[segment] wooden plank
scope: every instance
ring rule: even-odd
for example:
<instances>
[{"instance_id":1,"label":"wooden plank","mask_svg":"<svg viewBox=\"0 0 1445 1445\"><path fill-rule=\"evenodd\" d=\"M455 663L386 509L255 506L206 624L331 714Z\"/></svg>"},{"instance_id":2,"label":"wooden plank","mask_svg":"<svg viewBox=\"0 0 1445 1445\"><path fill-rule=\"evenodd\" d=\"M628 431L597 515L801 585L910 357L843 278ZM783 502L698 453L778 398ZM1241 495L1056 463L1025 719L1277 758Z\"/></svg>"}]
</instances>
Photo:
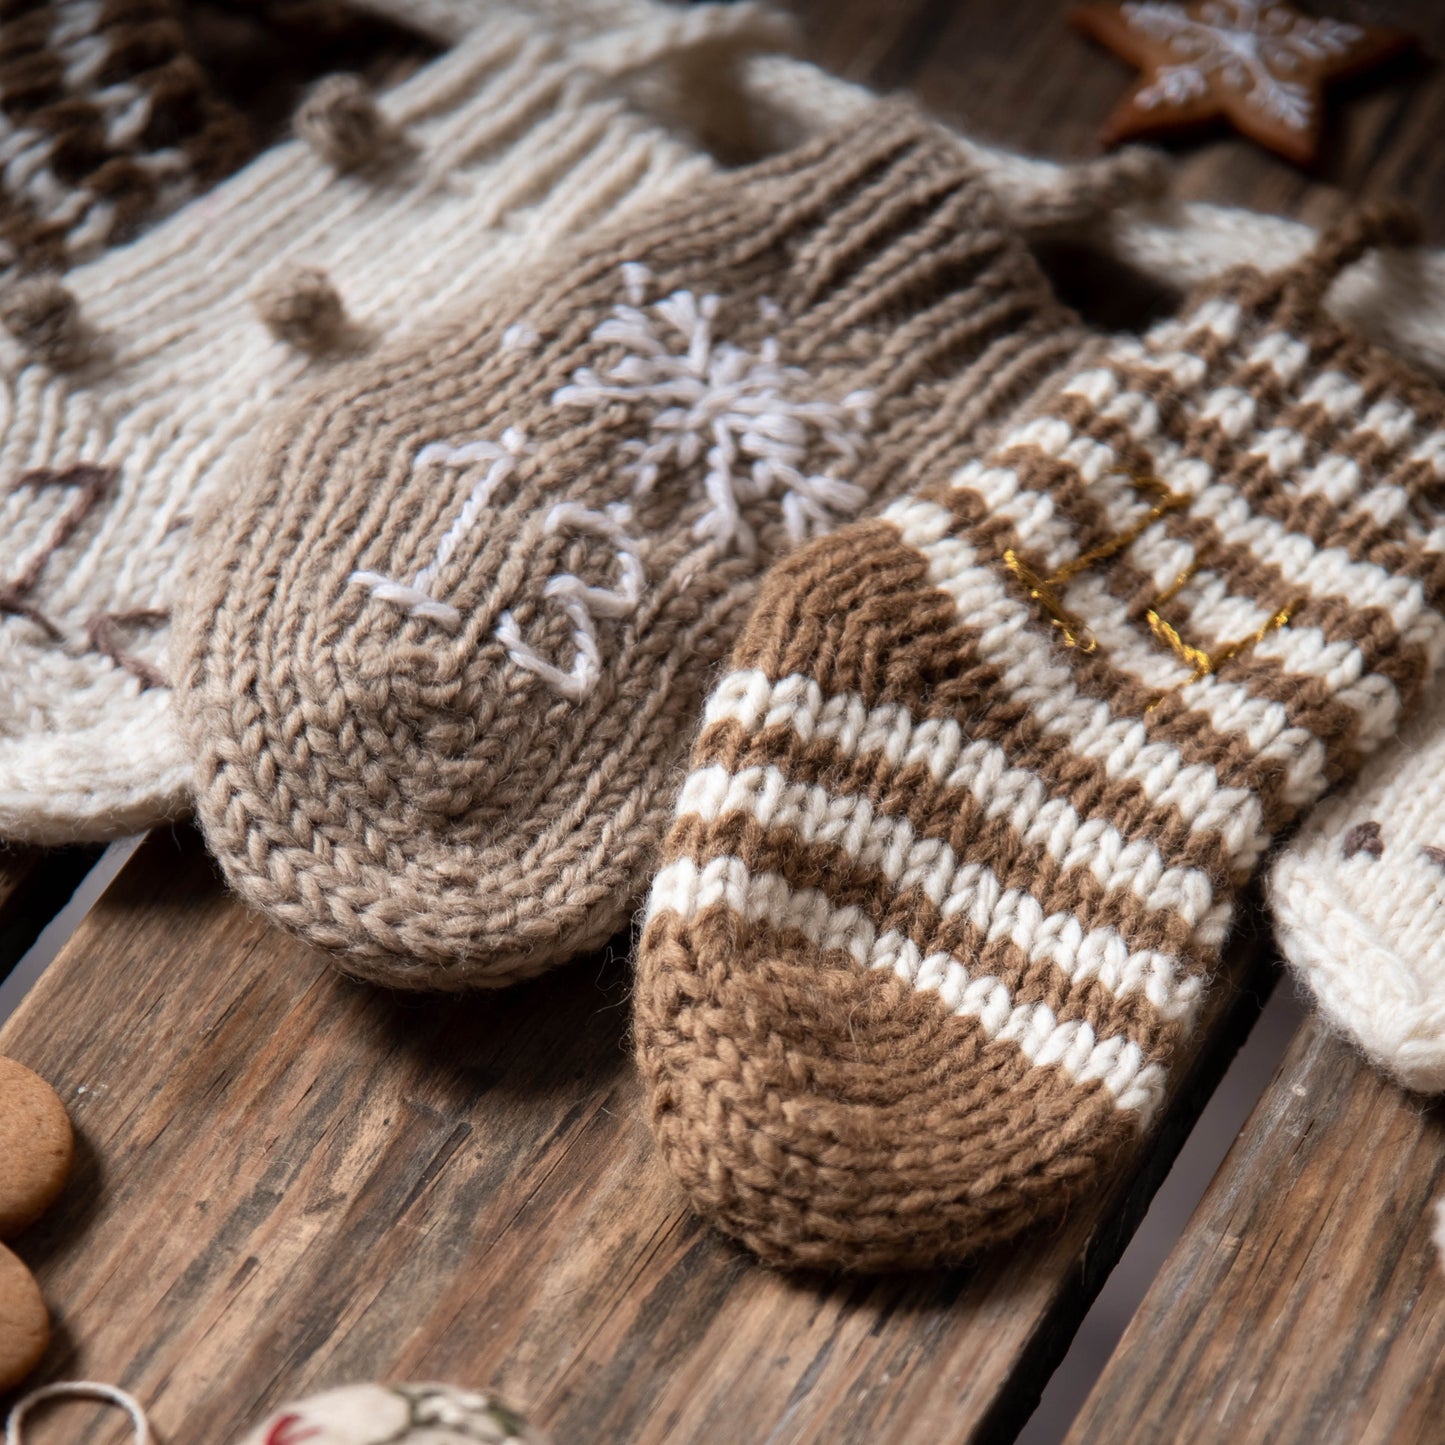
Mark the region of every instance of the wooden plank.
<instances>
[{"instance_id":1,"label":"wooden plank","mask_svg":"<svg viewBox=\"0 0 1445 1445\"><path fill-rule=\"evenodd\" d=\"M1164 1131L1106 1195L1074 1210L1062 1226L962 1271L868 1282L789 1278L762 1268L693 1220L651 1150L627 1043L626 971L621 959L591 960L497 996L430 999L388 994L340 979L322 956L278 934L221 892L197 839L156 834L140 849L0 1035L0 1048L40 1071L70 1104L81 1141L77 1171L59 1208L21 1242L61 1326L39 1379L86 1377L120 1382L151 1406L164 1439L224 1442L264 1408L323 1384L372 1375L495 1383L569 1442L966 1440L1008 1438L1026 1414L1259 1001L1248 988L1222 987L1196 1045L1203 1049ZM107 1420L85 1433L82 1410L36 1426L37 1445L123 1439ZM1245 956L1235 956L1232 978L1250 974Z\"/></svg>"},{"instance_id":2,"label":"wooden plank","mask_svg":"<svg viewBox=\"0 0 1445 1445\"><path fill-rule=\"evenodd\" d=\"M1445 1112L1393 1088L1313 1019L1306 1022L1121 1341L1068 1437L1071 1442L1180 1441L1420 1442L1445 1440L1445 1273L1431 1243L1429 1206L1445 1189Z\"/></svg>"}]
</instances>

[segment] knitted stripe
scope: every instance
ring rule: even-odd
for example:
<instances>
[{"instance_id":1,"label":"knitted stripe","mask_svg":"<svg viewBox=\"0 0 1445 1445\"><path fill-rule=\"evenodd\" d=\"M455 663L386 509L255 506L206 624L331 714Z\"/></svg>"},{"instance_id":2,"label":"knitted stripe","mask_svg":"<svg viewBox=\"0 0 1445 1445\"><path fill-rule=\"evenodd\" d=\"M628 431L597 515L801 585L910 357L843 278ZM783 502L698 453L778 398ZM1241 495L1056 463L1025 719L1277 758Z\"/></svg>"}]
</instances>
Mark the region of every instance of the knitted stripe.
<instances>
[{"instance_id":1,"label":"knitted stripe","mask_svg":"<svg viewBox=\"0 0 1445 1445\"><path fill-rule=\"evenodd\" d=\"M1445 693L1437 685L1419 716L1401 733L1398 743L1372 760L1352 786L1320 807L1272 868L1268 893L1281 950L1298 977L1308 986L1325 1018L1345 1035L1375 1064L1408 1088L1426 1092L1445 1092L1445 781Z\"/></svg>"},{"instance_id":2,"label":"knitted stripe","mask_svg":"<svg viewBox=\"0 0 1445 1445\"><path fill-rule=\"evenodd\" d=\"M648 909L639 964L636 1034L660 1148L704 1213L769 1259L785 1263L868 1269L957 1258L1065 1207L1163 1100L1172 1053L1197 1016L1236 893L1275 834L1393 731L1445 654L1445 397L1319 312L1324 285L1363 245L1365 222L1284 276L1235 273L1142 340L1102 344L1011 421L985 453L776 567L711 702ZM900 1067L898 1087L858 1086L851 1062L887 1040ZM950 1058L915 1000L949 1023ZM913 1001L877 983L885 974L913 990ZM919 1029L920 1062L895 1010ZM1003 1071L995 1055L1011 1047L1023 1062Z\"/></svg>"},{"instance_id":3,"label":"knitted stripe","mask_svg":"<svg viewBox=\"0 0 1445 1445\"><path fill-rule=\"evenodd\" d=\"M198 63L187 52L180 24L166 0L26 0L5 6L0 29L0 274L12 266L27 270L67 267L130 235L142 220L172 208L241 163L249 146L242 119L215 95Z\"/></svg>"},{"instance_id":4,"label":"knitted stripe","mask_svg":"<svg viewBox=\"0 0 1445 1445\"><path fill-rule=\"evenodd\" d=\"M190 603L185 722L199 756L198 815L234 886L285 925L347 954L346 967L397 984L449 987L500 983L556 964L621 928L656 856L687 735L713 665L727 654L769 561L913 483L1078 347L1081 336L950 141L905 105L885 106L857 125L745 170L721 175L560 253L464 321L383 355L278 427L236 498L206 529L208 588Z\"/></svg>"}]
</instances>

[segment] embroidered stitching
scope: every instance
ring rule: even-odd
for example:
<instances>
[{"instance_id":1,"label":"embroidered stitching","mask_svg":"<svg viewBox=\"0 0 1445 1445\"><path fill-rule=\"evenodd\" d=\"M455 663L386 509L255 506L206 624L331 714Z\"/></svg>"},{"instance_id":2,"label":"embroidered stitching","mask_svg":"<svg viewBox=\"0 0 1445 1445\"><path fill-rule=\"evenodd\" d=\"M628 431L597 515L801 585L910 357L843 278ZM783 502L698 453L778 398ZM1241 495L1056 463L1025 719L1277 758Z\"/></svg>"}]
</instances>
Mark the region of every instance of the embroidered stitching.
<instances>
[{"instance_id":1,"label":"embroidered stitching","mask_svg":"<svg viewBox=\"0 0 1445 1445\"><path fill-rule=\"evenodd\" d=\"M565 531L594 536L613 544L620 569L618 581L612 588L590 586L570 572L551 577L542 591L544 598L557 598L573 626L572 637L576 650L570 670L563 672L525 643L512 612L503 611L495 632L515 664L537 675L560 695L579 702L601 677L601 660L596 623L598 618L623 618L636 610L646 579L638 542L624 528L631 520L631 509L625 504L612 504L602 513L570 502L551 507L543 527L545 536Z\"/></svg>"},{"instance_id":2,"label":"embroidered stitching","mask_svg":"<svg viewBox=\"0 0 1445 1445\"><path fill-rule=\"evenodd\" d=\"M625 355L604 372L583 366L552 397L557 406L594 408L618 401L638 403L649 410L647 435L622 442L636 498L651 493L665 468L689 469L703 461L702 493L709 505L694 527L694 535L752 558L758 541L742 510L750 503L778 498L789 540L795 545L830 529L862 508L867 493L833 471L804 472L809 444L820 442L843 472L857 463L874 399L870 391L854 391L837 403L806 398L814 383L805 369L781 363L777 338L768 335L756 354L715 337L715 324L722 304L719 296L682 289L643 308L652 274L638 262L621 267L626 302L591 332L593 342L624 347ZM763 301L759 311L770 324L781 318L777 304Z\"/></svg>"},{"instance_id":3,"label":"embroidered stitching","mask_svg":"<svg viewBox=\"0 0 1445 1445\"><path fill-rule=\"evenodd\" d=\"M441 442L428 443L419 449L413 461L414 472L434 467L465 467L477 462L491 463L473 487L457 516L439 542L431 562L419 570L410 585L374 571L359 570L349 574L348 585L365 585L374 597L403 606L411 615L437 621L449 630L456 630L462 620L458 609L437 599L431 590L463 538L476 523L498 488L514 473L518 459L530 448L526 434L515 428L506 429L499 444L485 439L457 445Z\"/></svg>"}]
</instances>

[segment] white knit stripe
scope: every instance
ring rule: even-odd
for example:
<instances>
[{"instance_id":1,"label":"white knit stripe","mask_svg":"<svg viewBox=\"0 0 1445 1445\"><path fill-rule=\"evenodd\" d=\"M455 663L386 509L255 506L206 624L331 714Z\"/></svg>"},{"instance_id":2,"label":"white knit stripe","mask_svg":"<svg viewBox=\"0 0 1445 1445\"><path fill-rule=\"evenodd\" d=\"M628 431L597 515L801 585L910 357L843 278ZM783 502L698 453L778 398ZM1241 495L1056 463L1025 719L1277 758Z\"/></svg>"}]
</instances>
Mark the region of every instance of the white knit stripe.
<instances>
[{"instance_id":1,"label":"white knit stripe","mask_svg":"<svg viewBox=\"0 0 1445 1445\"><path fill-rule=\"evenodd\" d=\"M1342 548L1318 548L1308 535L1290 530L1274 518L1253 511L1233 486L1216 481L1213 469L1203 459L1185 455L1177 445L1157 431L1157 412L1150 398L1126 389L1117 374L1103 366L1077 375L1063 390L1085 400L1101 414L1130 423L1131 435L1150 450L1158 477L1174 492L1191 498L1190 513L1213 521L1225 545L1239 547L1261 563L1274 565L1305 591L1321 597L1338 597L1358 607L1375 606L1387 611L1402 634L1427 614L1426 628L1439 632L1442 620L1427 611L1421 584L1375 564L1356 561ZM1053 433L1058 451L1048 453L1073 460L1066 450L1079 441L1089 441L1090 472L1083 474L1088 482L1117 475L1125 483L1128 475L1116 453L1104 443L1079 438L1062 418L1047 418L1035 423L1022 444L1038 445L1035 436L1048 436L1045 426L1062 427L1068 435ZM1435 553L1445 551L1445 527L1418 531L1413 539ZM1435 452L1426 436L1410 455L1434 462ZM1349 458L1339 457L1335 466L1350 466Z\"/></svg>"},{"instance_id":2,"label":"white knit stripe","mask_svg":"<svg viewBox=\"0 0 1445 1445\"><path fill-rule=\"evenodd\" d=\"M909 820L879 812L865 796L833 795L820 786L792 782L775 766L756 766L732 773L718 764L691 773L677 803L677 818L695 817L709 824L739 813L770 829L785 830L806 846L838 846L857 866L878 871L898 894L919 887L945 920L963 915L989 943L1001 939L1013 944L1031 963L1058 968L1073 983L1098 979L1116 998L1142 994L1165 1020L1193 1022L1202 985L1198 976L1180 976L1177 957L1157 950L1132 951L1116 927L1084 929L1073 912L1047 913L1041 901L1026 889L1007 889L987 864L963 863L945 839L919 838ZM1182 897L1177 878L1161 888L1150 906L1177 911L1190 923L1209 909L1210 896Z\"/></svg>"},{"instance_id":3,"label":"white knit stripe","mask_svg":"<svg viewBox=\"0 0 1445 1445\"><path fill-rule=\"evenodd\" d=\"M1146 1062L1142 1048L1125 1034L1098 1036L1086 1021L1061 1022L1045 1004L1016 1004L1006 986L997 977L972 977L963 962L949 955L923 956L916 946L893 931L879 938L876 928L858 907L839 908L820 890L794 889L778 874L753 874L737 857L723 857L700 867L686 857L665 866L654 878L647 911L647 921L669 912L687 924L712 907L724 906L746 921L798 932L819 950L845 949L862 968L886 968L921 990L935 992L953 1015L976 1020L987 1039L1015 1043L1030 1062L1040 1066L1057 1065L1076 1083L1101 1082L1122 1112L1138 1112L1143 1129L1163 1098L1167 1074L1160 1065Z\"/></svg>"},{"instance_id":4,"label":"white knit stripe","mask_svg":"<svg viewBox=\"0 0 1445 1445\"><path fill-rule=\"evenodd\" d=\"M1215 833L1227 840L1232 861L1242 870L1252 869L1267 842L1259 799L1249 790L1224 787L1212 765L1187 762L1171 743L1150 740L1143 720L1115 717L1106 701L1081 695L1070 668L1038 630L1037 610L1007 591L995 558L982 559L966 541L951 535L952 513L930 502L908 498L887 507L881 517L899 529L904 544L917 550L928 562L930 581L954 599L960 620L977 635L980 657L1000 671L997 688L1028 708L1035 723L1048 734L1065 738L1078 755L1103 762L1109 777L1147 783L1151 800L1176 808L1191 830Z\"/></svg>"},{"instance_id":5,"label":"white knit stripe","mask_svg":"<svg viewBox=\"0 0 1445 1445\"><path fill-rule=\"evenodd\" d=\"M1178 690L1182 702L1207 716L1215 732L1243 734L1256 754L1284 762L1284 793L1295 806L1314 800L1324 785L1325 749L1306 729L1290 726L1286 708L1215 672L1191 683L1193 667L1143 631L1100 574L1083 573L1059 592L1065 608L1086 623L1096 641L1106 648L1110 663L1146 688L1159 692ZM956 489L972 490L984 503L991 518L1011 522L1028 557L1050 572L1078 557L1076 533L1056 511L1049 494L1025 490L1015 469L973 463L962 469L953 480ZM1113 453L1087 438L1074 436L1060 419L1050 418L1028 424L1013 435L1022 442L1072 463L1091 483L1116 535L1145 518L1153 503L1112 469ZM1188 609L1196 631L1188 637L1193 644L1217 649L1264 626L1274 614L1251 599L1227 593L1218 575L1200 572L1176 607L1176 615ZM1344 701L1355 702L1342 679L1353 661L1355 678L1364 673L1364 660L1352 643L1332 644L1315 628L1310 637L1273 649L1275 660L1296 662L1304 675L1324 675L1341 687ZM1129 553L1132 564L1153 575L1161 594L1198 558L1191 544L1167 534L1163 519L1135 542ZM1359 700L1374 738L1388 737L1398 710L1399 697L1388 679L1374 678L1366 686Z\"/></svg>"},{"instance_id":6,"label":"white knit stripe","mask_svg":"<svg viewBox=\"0 0 1445 1445\"><path fill-rule=\"evenodd\" d=\"M896 772L923 766L942 790L970 793L988 818L1005 818L1027 845L1042 847L1063 869L1086 867L1105 890L1128 888L1146 907L1176 911L1195 925L1201 944L1216 947L1224 938L1231 911L1230 903L1213 901L1212 883L1203 870L1169 865L1150 836L1126 837L1109 818L1082 816L1037 773L1011 765L1005 750L988 740L967 738L954 718L916 720L897 703L870 708L858 693L825 695L816 680L797 673L775 683L761 670L747 669L725 675L710 696L704 712L704 729L720 722L734 722L749 732L787 727L801 744L827 741L848 761L882 762Z\"/></svg>"}]
</instances>

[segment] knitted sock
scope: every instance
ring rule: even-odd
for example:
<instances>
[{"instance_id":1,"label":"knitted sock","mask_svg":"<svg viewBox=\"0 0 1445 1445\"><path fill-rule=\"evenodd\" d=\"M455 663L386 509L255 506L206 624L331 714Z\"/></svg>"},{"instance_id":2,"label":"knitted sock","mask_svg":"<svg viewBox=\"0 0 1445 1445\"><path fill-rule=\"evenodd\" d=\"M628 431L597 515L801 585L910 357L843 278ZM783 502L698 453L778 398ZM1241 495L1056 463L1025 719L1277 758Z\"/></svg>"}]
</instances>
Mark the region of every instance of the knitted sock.
<instances>
[{"instance_id":1,"label":"knitted sock","mask_svg":"<svg viewBox=\"0 0 1445 1445\"><path fill-rule=\"evenodd\" d=\"M1353 785L1317 809L1271 870L1268 894L1280 946L1290 966L1310 989L1323 1015L1380 1067L1406 1087L1425 1092L1445 1092L1445 692L1439 688L1393 746L1372 760Z\"/></svg>"},{"instance_id":2,"label":"knitted sock","mask_svg":"<svg viewBox=\"0 0 1445 1445\"><path fill-rule=\"evenodd\" d=\"M548 1437L489 1393L472 1392L438 1384L356 1384L324 1391L296 1403L283 1405L243 1438L239 1445L392 1445L547 1445Z\"/></svg>"},{"instance_id":3,"label":"knitted sock","mask_svg":"<svg viewBox=\"0 0 1445 1445\"><path fill-rule=\"evenodd\" d=\"M517 282L466 322L378 358L277 430L205 537L204 577L188 602L183 720L198 758L197 809L209 842L237 890L284 925L348 955L348 968L406 987L492 985L537 972L612 936L643 889L709 671L735 638L769 559L908 485L937 450L967 436L1078 338L1019 241L996 222L983 189L944 134L899 104L784 157L707 182Z\"/></svg>"},{"instance_id":4,"label":"knitted sock","mask_svg":"<svg viewBox=\"0 0 1445 1445\"><path fill-rule=\"evenodd\" d=\"M249 144L245 121L215 94L205 73L188 51L180 24L167 0L37 0L8 10L0 34L0 277L10 270L64 269L133 234L142 221L172 208L243 161Z\"/></svg>"},{"instance_id":5,"label":"knitted sock","mask_svg":"<svg viewBox=\"0 0 1445 1445\"><path fill-rule=\"evenodd\" d=\"M636 1033L658 1145L701 1211L770 1261L866 1270L956 1259L1065 1208L1147 1124L1166 1092L1172 1053L1195 1019L1240 888L1271 837L1390 733L1445 649L1440 607L1445 576L1445 402L1431 385L1324 317L1320 299L1331 278L1387 226L1379 217L1330 237L1308 261L1284 274L1232 273L1147 337L1104 345L1012 420L992 450L862 522L796 553L776 567L711 699L646 916L636 991Z\"/></svg>"},{"instance_id":6,"label":"knitted sock","mask_svg":"<svg viewBox=\"0 0 1445 1445\"><path fill-rule=\"evenodd\" d=\"M168 652L170 607L200 499L219 487L260 420L365 347L408 333L429 316L462 315L505 265L712 169L711 163L626 106L528 19L498 9L457 47L374 104L351 81L327 80L297 116L307 141L287 142L134 243L54 280L29 282L28 348L0 343L0 838L47 841L131 832L184 810L191 774L172 726Z\"/></svg>"}]
</instances>

